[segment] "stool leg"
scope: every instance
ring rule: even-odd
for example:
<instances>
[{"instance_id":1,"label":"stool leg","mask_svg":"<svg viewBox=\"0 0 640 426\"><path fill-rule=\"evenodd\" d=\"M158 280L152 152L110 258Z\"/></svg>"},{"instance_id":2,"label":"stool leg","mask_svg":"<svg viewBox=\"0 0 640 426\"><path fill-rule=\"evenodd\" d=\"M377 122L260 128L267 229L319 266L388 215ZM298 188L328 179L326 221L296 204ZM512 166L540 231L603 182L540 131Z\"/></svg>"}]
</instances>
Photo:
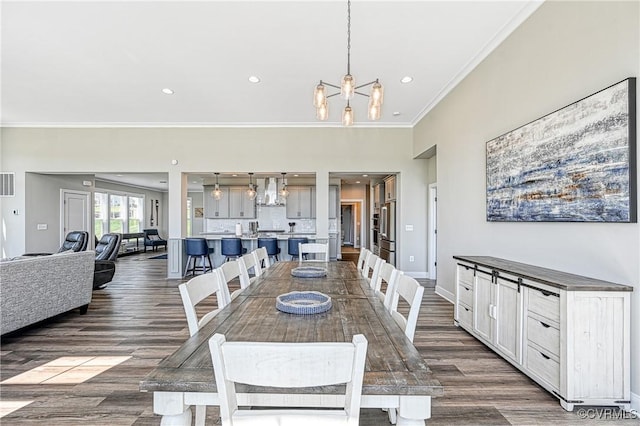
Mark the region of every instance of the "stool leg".
<instances>
[{"instance_id":1,"label":"stool leg","mask_svg":"<svg viewBox=\"0 0 640 426\"><path fill-rule=\"evenodd\" d=\"M189 255L188 258L186 265L185 270L183 277L183 278L187 276L187 275L190 271L189 266L193 256Z\"/></svg>"}]
</instances>

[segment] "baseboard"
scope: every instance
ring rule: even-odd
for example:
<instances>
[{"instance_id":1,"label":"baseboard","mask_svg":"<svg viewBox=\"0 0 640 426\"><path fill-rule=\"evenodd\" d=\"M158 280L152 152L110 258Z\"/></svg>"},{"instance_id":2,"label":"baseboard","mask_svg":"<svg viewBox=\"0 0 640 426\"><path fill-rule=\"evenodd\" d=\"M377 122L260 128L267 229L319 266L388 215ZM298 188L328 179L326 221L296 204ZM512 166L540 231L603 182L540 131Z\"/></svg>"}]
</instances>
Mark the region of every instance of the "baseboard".
<instances>
[{"instance_id":1,"label":"baseboard","mask_svg":"<svg viewBox=\"0 0 640 426\"><path fill-rule=\"evenodd\" d=\"M636 394L632 392L631 395L631 408L633 412L638 413L640 414L640 395Z\"/></svg>"},{"instance_id":2,"label":"baseboard","mask_svg":"<svg viewBox=\"0 0 640 426\"><path fill-rule=\"evenodd\" d=\"M404 272L404 274L412 277L418 279L427 279L429 278L429 274L425 271L418 271L416 272Z\"/></svg>"},{"instance_id":3,"label":"baseboard","mask_svg":"<svg viewBox=\"0 0 640 426\"><path fill-rule=\"evenodd\" d=\"M437 294L448 301L453 304L455 300L455 295L447 290L444 289L440 286L436 285L435 289L435 293Z\"/></svg>"}]
</instances>

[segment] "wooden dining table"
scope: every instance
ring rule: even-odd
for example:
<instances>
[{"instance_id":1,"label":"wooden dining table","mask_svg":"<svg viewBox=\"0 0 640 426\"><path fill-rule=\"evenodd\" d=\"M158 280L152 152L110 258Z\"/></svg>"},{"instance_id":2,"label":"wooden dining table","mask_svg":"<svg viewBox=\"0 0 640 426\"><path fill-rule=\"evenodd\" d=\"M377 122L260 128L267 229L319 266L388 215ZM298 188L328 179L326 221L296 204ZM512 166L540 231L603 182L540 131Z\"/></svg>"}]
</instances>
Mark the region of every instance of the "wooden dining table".
<instances>
[{"instance_id":1,"label":"wooden dining table","mask_svg":"<svg viewBox=\"0 0 640 426\"><path fill-rule=\"evenodd\" d=\"M299 266L298 262L278 262L269 268L236 298L140 382L140 391L153 393L153 408L155 413L163 416L162 424L191 425L191 405L219 405L208 341L215 333L225 334L227 341L320 342L330 341L350 342L354 334L363 334L368 341L368 346L361 401L361 408L396 408L398 425L423 425L431 415L431 398L443 395L443 389L416 348L396 323L352 262L314 263L327 269L327 276L319 278L299 278L291 276L291 270ZM319 387L298 389L258 388L238 384L238 403L243 406L340 406L344 398L344 390L339 387ZM315 290L331 297L332 307L327 312L308 315L289 314L276 310L276 297L284 292Z\"/></svg>"}]
</instances>

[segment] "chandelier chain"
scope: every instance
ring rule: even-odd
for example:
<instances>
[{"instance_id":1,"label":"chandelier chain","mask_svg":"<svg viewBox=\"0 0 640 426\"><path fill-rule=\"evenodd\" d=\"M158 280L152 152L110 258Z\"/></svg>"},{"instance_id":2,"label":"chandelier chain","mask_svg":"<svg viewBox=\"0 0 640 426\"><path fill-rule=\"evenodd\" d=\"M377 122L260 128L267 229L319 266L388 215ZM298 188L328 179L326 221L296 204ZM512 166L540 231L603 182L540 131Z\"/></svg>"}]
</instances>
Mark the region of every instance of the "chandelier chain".
<instances>
[{"instance_id":1,"label":"chandelier chain","mask_svg":"<svg viewBox=\"0 0 640 426\"><path fill-rule=\"evenodd\" d=\"M351 7L351 2L352 1L348 0L348 8L347 29L347 74L351 75L350 74L350 58L351 38L350 40L351 34L351 13L350 15Z\"/></svg>"}]
</instances>

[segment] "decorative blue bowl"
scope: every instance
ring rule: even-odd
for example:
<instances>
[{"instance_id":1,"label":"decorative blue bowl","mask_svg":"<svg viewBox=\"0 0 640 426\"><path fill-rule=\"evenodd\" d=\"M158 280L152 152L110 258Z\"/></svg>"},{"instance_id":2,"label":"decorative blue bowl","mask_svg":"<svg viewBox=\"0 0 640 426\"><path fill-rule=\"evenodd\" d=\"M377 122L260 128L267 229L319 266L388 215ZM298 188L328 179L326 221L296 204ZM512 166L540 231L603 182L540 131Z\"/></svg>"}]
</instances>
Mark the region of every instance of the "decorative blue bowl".
<instances>
[{"instance_id":1,"label":"decorative blue bowl","mask_svg":"<svg viewBox=\"0 0 640 426\"><path fill-rule=\"evenodd\" d=\"M327 275L327 269L325 268L314 266L301 266L291 270L291 275L296 277L307 278L314 278L323 277Z\"/></svg>"},{"instance_id":2,"label":"decorative blue bowl","mask_svg":"<svg viewBox=\"0 0 640 426\"><path fill-rule=\"evenodd\" d=\"M322 293L314 291L295 291L279 295L276 299L276 308L280 311L287 313L305 315L316 314L328 311L332 306L331 298L328 296Z\"/></svg>"}]
</instances>

